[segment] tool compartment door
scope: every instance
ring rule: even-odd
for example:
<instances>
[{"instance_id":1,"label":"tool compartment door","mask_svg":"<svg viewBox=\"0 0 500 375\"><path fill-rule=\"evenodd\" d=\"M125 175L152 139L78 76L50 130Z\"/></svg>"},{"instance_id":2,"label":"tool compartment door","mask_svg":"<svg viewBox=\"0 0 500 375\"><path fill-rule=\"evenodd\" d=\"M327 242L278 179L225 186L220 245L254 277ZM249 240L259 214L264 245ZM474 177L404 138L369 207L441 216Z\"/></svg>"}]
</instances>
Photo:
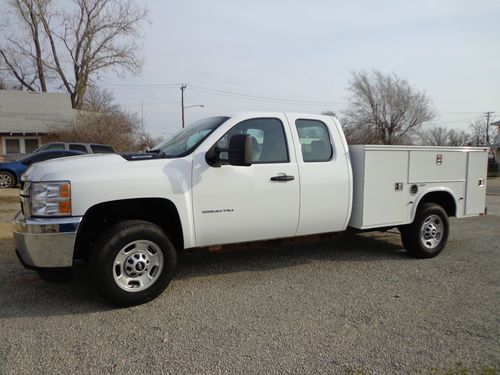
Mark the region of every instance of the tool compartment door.
<instances>
[{"instance_id":1,"label":"tool compartment door","mask_svg":"<svg viewBox=\"0 0 500 375\"><path fill-rule=\"evenodd\" d=\"M467 173L466 197L465 206L465 214L466 216L483 214L485 209L486 191L487 163L487 152L468 152Z\"/></svg>"}]
</instances>

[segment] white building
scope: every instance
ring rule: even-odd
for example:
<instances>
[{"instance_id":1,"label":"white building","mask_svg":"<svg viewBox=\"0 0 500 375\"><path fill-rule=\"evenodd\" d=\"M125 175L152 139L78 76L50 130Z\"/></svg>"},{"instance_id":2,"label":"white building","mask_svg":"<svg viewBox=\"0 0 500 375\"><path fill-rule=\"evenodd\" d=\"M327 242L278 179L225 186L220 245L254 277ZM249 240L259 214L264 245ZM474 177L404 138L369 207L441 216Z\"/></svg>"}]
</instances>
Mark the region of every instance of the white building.
<instances>
[{"instance_id":1,"label":"white building","mask_svg":"<svg viewBox=\"0 0 500 375\"><path fill-rule=\"evenodd\" d=\"M50 134L59 129L74 125L76 114L72 107L69 94L61 93L51 93L29 92L10 90L0 90L0 156L11 154L27 153L31 152L42 144Z\"/></svg>"}]
</instances>

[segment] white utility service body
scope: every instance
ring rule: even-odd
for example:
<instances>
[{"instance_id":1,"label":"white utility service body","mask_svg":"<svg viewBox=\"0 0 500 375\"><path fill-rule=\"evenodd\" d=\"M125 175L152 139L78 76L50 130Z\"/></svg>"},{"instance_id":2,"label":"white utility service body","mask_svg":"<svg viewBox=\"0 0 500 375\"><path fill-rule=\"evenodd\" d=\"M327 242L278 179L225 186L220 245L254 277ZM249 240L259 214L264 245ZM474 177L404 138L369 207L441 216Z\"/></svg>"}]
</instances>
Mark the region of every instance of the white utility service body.
<instances>
[{"instance_id":1,"label":"white utility service body","mask_svg":"<svg viewBox=\"0 0 500 375\"><path fill-rule=\"evenodd\" d=\"M94 266L97 283L104 283L104 294L117 304L130 305L144 302L160 294L172 277L177 252L185 249L342 231L350 226L359 230L398 227L403 234L403 243L412 254L421 257L433 257L442 250L448 235L447 216L461 217L483 215L485 211L486 169L487 153L484 148L465 148L359 145L348 147L340 123L333 117L307 114L258 112L214 117L198 121L147 154L77 156L33 165L23 177L21 188L22 210L13 222L16 251L24 266L37 270L42 277L49 279L58 271L72 266L75 260L84 259ZM127 245L120 242L122 237L129 238ZM416 237L419 245L412 245Z\"/></svg>"},{"instance_id":2,"label":"white utility service body","mask_svg":"<svg viewBox=\"0 0 500 375\"><path fill-rule=\"evenodd\" d=\"M368 229L401 225L412 222L421 198L432 192L445 192L452 196L456 205L456 217L461 218L485 214L486 174L487 152L482 148L459 147L360 145L352 145L349 149L353 172L354 186L353 208L349 225L359 229ZM416 193L411 193L412 186Z\"/></svg>"}]
</instances>

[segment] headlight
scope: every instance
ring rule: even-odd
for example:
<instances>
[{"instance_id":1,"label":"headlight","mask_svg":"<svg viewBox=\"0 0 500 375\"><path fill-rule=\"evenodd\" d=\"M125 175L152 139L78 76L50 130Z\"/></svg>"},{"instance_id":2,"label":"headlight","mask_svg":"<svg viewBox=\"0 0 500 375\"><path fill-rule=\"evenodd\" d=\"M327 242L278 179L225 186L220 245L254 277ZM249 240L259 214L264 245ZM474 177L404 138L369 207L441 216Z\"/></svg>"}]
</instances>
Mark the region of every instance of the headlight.
<instances>
[{"instance_id":1,"label":"headlight","mask_svg":"<svg viewBox=\"0 0 500 375\"><path fill-rule=\"evenodd\" d=\"M71 196L70 181L62 181L60 182L31 182L30 196L31 216L71 216Z\"/></svg>"}]
</instances>

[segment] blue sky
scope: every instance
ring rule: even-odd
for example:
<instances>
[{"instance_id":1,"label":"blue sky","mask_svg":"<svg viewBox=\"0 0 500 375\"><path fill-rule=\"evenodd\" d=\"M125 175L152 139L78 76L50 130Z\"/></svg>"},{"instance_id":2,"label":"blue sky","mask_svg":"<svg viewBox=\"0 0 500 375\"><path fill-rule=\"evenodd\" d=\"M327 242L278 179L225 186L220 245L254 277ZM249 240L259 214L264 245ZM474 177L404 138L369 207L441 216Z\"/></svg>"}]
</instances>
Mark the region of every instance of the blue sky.
<instances>
[{"instance_id":1,"label":"blue sky","mask_svg":"<svg viewBox=\"0 0 500 375\"><path fill-rule=\"evenodd\" d=\"M143 54L145 64L141 75L121 80L111 75L102 83L115 94L118 102L127 110L140 112L142 100L146 129L153 134L171 133L180 127L180 91L178 86L159 87L120 87L113 84L170 84L185 83L215 89L260 96L303 100L315 103L266 101L223 95L189 86L186 91L186 105L202 104L206 107L186 109L187 122L211 115L242 110L268 110L318 113L325 110L341 111L345 108L348 82L352 71L377 69L387 73L392 72L407 79L415 88L427 91L439 116L434 123L463 128L483 111L496 110L500 119L500 21L500 1L477 0L473 1L305 1L263 0L241 1L156 0L138 2L149 7L151 24L144 27Z\"/></svg>"}]
</instances>

